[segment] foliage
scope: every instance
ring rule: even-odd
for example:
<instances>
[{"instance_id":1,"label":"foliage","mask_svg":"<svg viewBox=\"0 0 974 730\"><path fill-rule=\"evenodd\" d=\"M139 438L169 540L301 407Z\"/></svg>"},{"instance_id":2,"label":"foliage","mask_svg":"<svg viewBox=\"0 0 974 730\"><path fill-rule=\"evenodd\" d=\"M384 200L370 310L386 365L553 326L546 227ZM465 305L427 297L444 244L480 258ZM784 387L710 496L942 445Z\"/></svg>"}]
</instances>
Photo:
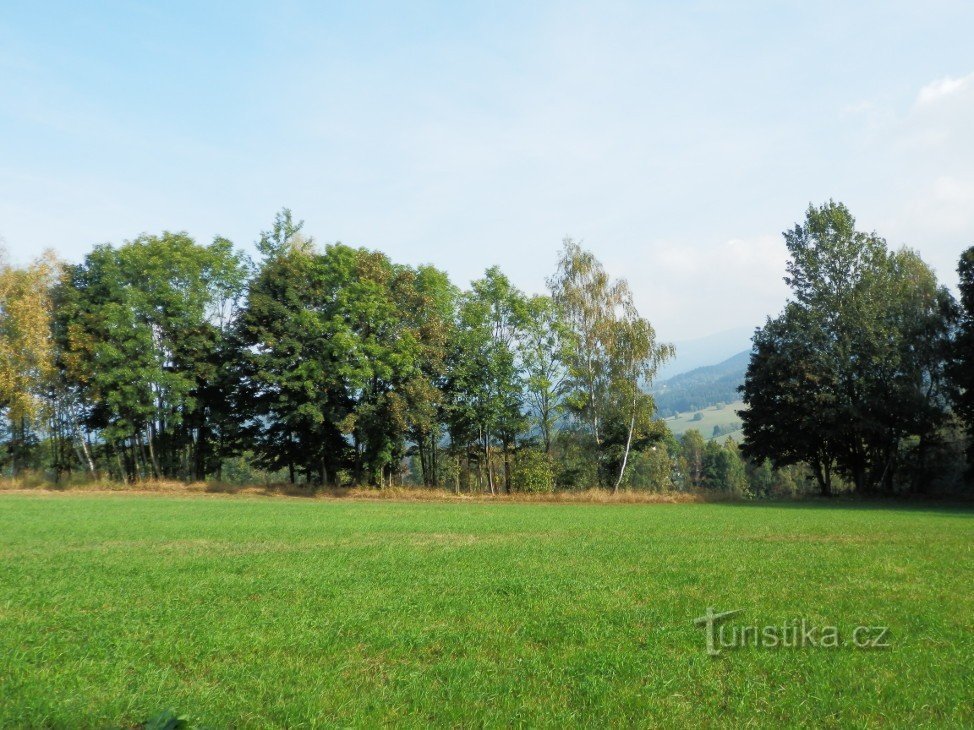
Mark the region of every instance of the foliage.
<instances>
[{"instance_id":1,"label":"foliage","mask_svg":"<svg viewBox=\"0 0 974 730\"><path fill-rule=\"evenodd\" d=\"M960 258L958 266L960 302L957 332L952 347L950 362L950 376L953 389L953 403L958 415L967 429L969 441L968 454L968 463L974 473L974 245L964 251Z\"/></svg>"},{"instance_id":2,"label":"foliage","mask_svg":"<svg viewBox=\"0 0 974 730\"><path fill-rule=\"evenodd\" d=\"M707 441L704 447L701 460L703 485L709 489L730 494L737 497L750 496L750 488L744 464L742 460L737 446L733 440L729 439L722 445L715 440Z\"/></svg>"},{"instance_id":3,"label":"foliage","mask_svg":"<svg viewBox=\"0 0 974 730\"><path fill-rule=\"evenodd\" d=\"M189 720L186 716L178 715L172 710L165 710L146 721L143 726L143 730L188 730L190 726Z\"/></svg>"},{"instance_id":4,"label":"foliage","mask_svg":"<svg viewBox=\"0 0 974 730\"><path fill-rule=\"evenodd\" d=\"M55 293L55 330L63 390L78 397L85 426L97 433L106 457L115 456L119 474L131 479L150 476L204 476L211 469L222 427L226 427L227 371L234 360L225 340L245 278L244 259L221 237L208 246L198 245L184 233L165 233L160 236L142 236L119 247L97 246L80 265L69 266Z\"/></svg>"},{"instance_id":5,"label":"foliage","mask_svg":"<svg viewBox=\"0 0 974 730\"><path fill-rule=\"evenodd\" d=\"M570 239L565 239L557 273L549 281L553 299L564 320L566 339L567 390L566 407L576 421L588 431L594 443L601 481L618 489L624 478L629 454L634 445L654 438L650 424L655 407L651 397L642 389L650 384L659 366L674 354L672 346L657 343L654 329L636 310L629 287L625 280L612 281L595 256Z\"/></svg>"},{"instance_id":6,"label":"foliage","mask_svg":"<svg viewBox=\"0 0 974 730\"><path fill-rule=\"evenodd\" d=\"M549 455L545 450L527 447L519 449L515 455L512 479L513 490L531 493L551 493L554 489L555 472Z\"/></svg>"},{"instance_id":7,"label":"foliage","mask_svg":"<svg viewBox=\"0 0 974 730\"><path fill-rule=\"evenodd\" d=\"M31 453L37 441L35 432L49 412L45 398L51 384L54 372L54 349L51 337L52 304L50 290L59 268L57 260L50 253L23 269L12 267L4 261L0 250L0 408L5 414L9 429L8 452L14 475L31 465Z\"/></svg>"},{"instance_id":8,"label":"foliage","mask_svg":"<svg viewBox=\"0 0 974 730\"><path fill-rule=\"evenodd\" d=\"M806 463L812 468L823 494L831 493L834 472L849 480L859 492L890 491L903 461L905 440L912 435L927 444L947 420L945 361L951 327L952 298L913 251L888 252L884 239L855 230L853 217L843 205L830 202L818 208L809 207L804 224L784 233L790 256L787 280L793 293L782 314L755 333L753 354L742 389L747 410L742 411L745 455L758 462L769 459L777 466Z\"/></svg>"},{"instance_id":9,"label":"foliage","mask_svg":"<svg viewBox=\"0 0 974 730\"><path fill-rule=\"evenodd\" d=\"M792 295L781 314L756 332L743 390L741 453L689 431L678 443L669 433L694 426L713 440L737 433L738 404L661 422L650 390L659 365L674 354L639 313L626 280L612 278L592 252L566 239L547 293L528 297L494 266L462 292L438 268L398 264L379 251L337 243L319 247L286 208L256 242L261 257L255 265L222 237L202 246L184 233L147 234L117 246L99 245L76 265L62 266L49 257L28 267L0 267L0 462L16 473L29 469L71 482L77 471L90 479L283 480L305 485L420 485L470 493L512 491L536 450L545 454L558 489L718 490L730 494L774 496L803 493L810 474L824 494L836 490L911 492L959 490L957 453L971 444L974 252L962 257L960 309L917 254L907 249L891 252L877 235L858 232L846 207L832 202L809 210L803 223L786 232ZM733 360L692 376L719 382Z\"/></svg>"}]
</instances>

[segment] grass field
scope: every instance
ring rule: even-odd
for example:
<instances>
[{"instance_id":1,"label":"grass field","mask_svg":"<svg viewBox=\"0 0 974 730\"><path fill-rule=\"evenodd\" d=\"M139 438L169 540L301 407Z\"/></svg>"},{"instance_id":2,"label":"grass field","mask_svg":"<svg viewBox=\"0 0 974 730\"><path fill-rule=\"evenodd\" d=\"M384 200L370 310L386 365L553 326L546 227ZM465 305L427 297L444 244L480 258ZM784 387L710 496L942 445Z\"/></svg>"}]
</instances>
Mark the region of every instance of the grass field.
<instances>
[{"instance_id":1,"label":"grass field","mask_svg":"<svg viewBox=\"0 0 974 730\"><path fill-rule=\"evenodd\" d=\"M715 425L725 428L734 424L739 425L735 431L722 434L718 437L721 441L729 435L739 441L741 432L739 426L741 419L737 411L744 407L742 400L719 407L712 406L696 411L681 413L666 420L666 424L674 435L680 436L687 430L693 428L699 430L706 440L710 440ZM703 416L701 420L692 420L698 411Z\"/></svg>"},{"instance_id":2,"label":"grass field","mask_svg":"<svg viewBox=\"0 0 974 730\"><path fill-rule=\"evenodd\" d=\"M833 504L757 505L731 504L634 505L417 503L199 496L195 497L0 493L0 727L129 727L168 707L210 727L433 725L793 725L974 726L974 512L929 506ZM776 626L799 617L819 626L838 625L845 640L854 625L889 626L889 649L739 648L708 657L703 630L691 624L707 608L744 611L732 623Z\"/></svg>"}]
</instances>

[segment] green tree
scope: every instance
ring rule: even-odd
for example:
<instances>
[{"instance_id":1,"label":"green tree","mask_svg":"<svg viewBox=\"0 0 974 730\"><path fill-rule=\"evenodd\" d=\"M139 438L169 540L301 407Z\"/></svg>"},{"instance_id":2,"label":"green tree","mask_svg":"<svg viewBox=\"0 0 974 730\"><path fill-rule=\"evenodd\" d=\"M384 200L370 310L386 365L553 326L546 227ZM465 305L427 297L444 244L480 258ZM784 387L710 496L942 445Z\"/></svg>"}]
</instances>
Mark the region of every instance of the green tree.
<instances>
[{"instance_id":1,"label":"green tree","mask_svg":"<svg viewBox=\"0 0 974 730\"><path fill-rule=\"evenodd\" d=\"M787 281L793 293L782 314L755 334L754 348L742 392L749 409L742 412L746 456L758 462L769 457L776 466L804 462L810 465L824 494L831 494L833 471L849 479L859 491L890 490L904 454L902 446L908 436L929 440L946 417L943 369L949 326L944 316L952 307L950 296L915 253L908 250L890 253L881 237L856 231L854 219L843 205L830 202L818 208L809 207L804 224L784 233L790 256Z\"/></svg>"},{"instance_id":2,"label":"green tree","mask_svg":"<svg viewBox=\"0 0 974 730\"><path fill-rule=\"evenodd\" d=\"M958 265L960 304L959 318L956 335L952 346L950 374L954 389L954 406L967 431L968 437L968 465L974 473L974 245L963 252Z\"/></svg>"},{"instance_id":3,"label":"green tree","mask_svg":"<svg viewBox=\"0 0 974 730\"><path fill-rule=\"evenodd\" d=\"M519 363L524 375L525 398L535 421L545 453L550 454L554 430L563 413L567 378L566 362L569 358L567 333L558 308L550 297L538 295L528 298L525 303L518 349Z\"/></svg>"},{"instance_id":4,"label":"green tree","mask_svg":"<svg viewBox=\"0 0 974 730\"><path fill-rule=\"evenodd\" d=\"M447 405L445 390L447 385L447 366L456 323L459 292L445 273L431 266L421 266L410 273L406 271L397 295L402 312L417 335L417 366L401 387L407 403L407 435L413 444L418 457L423 484L432 488L440 484L440 448Z\"/></svg>"},{"instance_id":5,"label":"green tree","mask_svg":"<svg viewBox=\"0 0 974 730\"><path fill-rule=\"evenodd\" d=\"M749 494L749 486L745 467L736 444L729 437L723 445L714 440L708 441L704 447L702 460L704 485L708 488L717 491L729 493L736 496L744 496Z\"/></svg>"},{"instance_id":6,"label":"green tree","mask_svg":"<svg viewBox=\"0 0 974 730\"><path fill-rule=\"evenodd\" d=\"M303 470L306 481L334 483L340 469L350 465L352 454L340 427L351 414L353 405L345 381L353 373L357 376L356 365L345 357L353 339L349 326L333 312L334 297L330 295L338 283L352 278L352 252L343 248L336 253L330 267L308 246L291 246L272 249L249 284L245 305L235 329L240 355L238 407L247 420L246 437L253 443L258 465L272 471L286 469L293 484Z\"/></svg>"},{"instance_id":7,"label":"green tree","mask_svg":"<svg viewBox=\"0 0 974 730\"><path fill-rule=\"evenodd\" d=\"M688 429L680 438L681 454L689 488L699 488L703 486L703 457L705 442L701 433L696 429Z\"/></svg>"},{"instance_id":8,"label":"green tree","mask_svg":"<svg viewBox=\"0 0 974 730\"><path fill-rule=\"evenodd\" d=\"M350 469L356 482L384 483L393 478L394 464L403 451L403 435L406 429L405 398L399 387L415 368L416 338L394 302L394 292L400 272L383 254L334 243L319 254L305 242L274 248L252 281L238 334L246 360L243 375L245 400L252 405L249 423L263 467L271 469L286 468L293 482L301 471L308 483L335 483L341 469Z\"/></svg>"},{"instance_id":9,"label":"green tree","mask_svg":"<svg viewBox=\"0 0 974 730\"><path fill-rule=\"evenodd\" d=\"M625 439L616 479L613 486L613 492L617 492L624 478L630 452L637 434L637 424L642 427L639 433L642 437L639 441L648 442L661 431L652 421L655 405L652 398L643 388L651 383L659 366L674 354L672 345L657 343L654 329L647 320L640 318L631 300L627 297L615 326L609 349L612 372L612 393L615 401L613 411L614 417L625 425Z\"/></svg>"},{"instance_id":10,"label":"green tree","mask_svg":"<svg viewBox=\"0 0 974 730\"><path fill-rule=\"evenodd\" d=\"M505 488L510 488L510 457L517 437L524 429L522 373L517 369L515 349L525 307L524 297L497 268L487 269L484 277L472 283L471 290L461 299L459 319L451 349L449 387L451 404L449 416L451 439L457 446L477 441L489 491L494 494L497 490L491 449L499 442L504 462Z\"/></svg>"},{"instance_id":11,"label":"green tree","mask_svg":"<svg viewBox=\"0 0 974 730\"><path fill-rule=\"evenodd\" d=\"M576 421L584 427L591 441L602 481L611 481L615 491L623 481L630 451L638 434L638 440L659 437L658 430L652 426L653 400L643 390L650 382L658 366L673 353L670 346L657 344L652 326L638 315L627 283L623 280L613 281L593 254L570 239L565 239L556 274L547 282L564 323L567 346L566 407Z\"/></svg>"},{"instance_id":12,"label":"green tree","mask_svg":"<svg viewBox=\"0 0 974 730\"><path fill-rule=\"evenodd\" d=\"M231 302L241 292L245 275L244 262L226 239L218 239L208 246L198 245L185 233L164 233L160 236L144 235L117 248L98 245L81 264L70 267L56 291L55 335L59 349L59 365L67 388L77 390L87 427L97 431L106 456L114 453L120 472L130 479L149 476L204 476L210 450L209 434L214 430L212 404L222 402L224 394L212 394L213 371L232 312Z\"/></svg>"}]
</instances>

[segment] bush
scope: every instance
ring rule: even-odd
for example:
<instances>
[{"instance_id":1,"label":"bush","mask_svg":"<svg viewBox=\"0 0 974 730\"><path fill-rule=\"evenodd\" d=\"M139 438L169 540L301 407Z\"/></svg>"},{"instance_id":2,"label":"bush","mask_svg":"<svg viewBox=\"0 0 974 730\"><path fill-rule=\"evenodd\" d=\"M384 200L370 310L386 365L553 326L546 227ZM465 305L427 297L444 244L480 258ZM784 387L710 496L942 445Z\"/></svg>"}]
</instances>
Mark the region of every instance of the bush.
<instances>
[{"instance_id":1,"label":"bush","mask_svg":"<svg viewBox=\"0 0 974 730\"><path fill-rule=\"evenodd\" d=\"M676 486L673 479L674 466L672 458L664 444L660 444L632 454L625 482L626 486L630 488L658 492L666 492L674 490Z\"/></svg>"},{"instance_id":2,"label":"bush","mask_svg":"<svg viewBox=\"0 0 974 730\"><path fill-rule=\"evenodd\" d=\"M516 454L512 474L512 486L515 491L530 493L551 493L554 489L555 477L553 464L550 458L544 451L534 448L520 449Z\"/></svg>"}]
</instances>

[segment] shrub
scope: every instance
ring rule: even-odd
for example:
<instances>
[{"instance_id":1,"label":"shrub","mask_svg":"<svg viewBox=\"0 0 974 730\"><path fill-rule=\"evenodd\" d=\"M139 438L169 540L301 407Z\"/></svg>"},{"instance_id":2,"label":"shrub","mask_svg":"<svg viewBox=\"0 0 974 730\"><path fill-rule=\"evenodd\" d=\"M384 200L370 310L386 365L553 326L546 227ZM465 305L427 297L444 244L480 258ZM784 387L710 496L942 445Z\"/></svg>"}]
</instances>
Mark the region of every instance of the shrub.
<instances>
[{"instance_id":1,"label":"shrub","mask_svg":"<svg viewBox=\"0 0 974 730\"><path fill-rule=\"evenodd\" d=\"M516 454L512 474L512 486L515 491L531 493L551 493L554 489L555 477L553 464L549 456L544 451L534 448L520 449Z\"/></svg>"}]
</instances>

